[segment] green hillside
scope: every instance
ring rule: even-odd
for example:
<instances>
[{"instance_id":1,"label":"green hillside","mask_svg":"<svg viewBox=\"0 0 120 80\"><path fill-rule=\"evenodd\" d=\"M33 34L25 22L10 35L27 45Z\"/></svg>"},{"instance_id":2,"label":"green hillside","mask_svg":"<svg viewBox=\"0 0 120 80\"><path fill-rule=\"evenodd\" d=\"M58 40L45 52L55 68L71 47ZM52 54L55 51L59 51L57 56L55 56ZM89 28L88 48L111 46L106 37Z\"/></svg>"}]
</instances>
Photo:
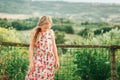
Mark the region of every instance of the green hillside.
<instances>
[{"instance_id":1,"label":"green hillside","mask_svg":"<svg viewBox=\"0 0 120 80\"><path fill-rule=\"evenodd\" d=\"M55 16L64 17L75 20L80 21L78 22L85 21L98 21L115 22L120 22L120 5L116 4L110 4L94 3L74 3L58 1L38 1L22 0L0 0L0 13L4 13L17 14L22 14L39 15L48 15Z\"/></svg>"}]
</instances>

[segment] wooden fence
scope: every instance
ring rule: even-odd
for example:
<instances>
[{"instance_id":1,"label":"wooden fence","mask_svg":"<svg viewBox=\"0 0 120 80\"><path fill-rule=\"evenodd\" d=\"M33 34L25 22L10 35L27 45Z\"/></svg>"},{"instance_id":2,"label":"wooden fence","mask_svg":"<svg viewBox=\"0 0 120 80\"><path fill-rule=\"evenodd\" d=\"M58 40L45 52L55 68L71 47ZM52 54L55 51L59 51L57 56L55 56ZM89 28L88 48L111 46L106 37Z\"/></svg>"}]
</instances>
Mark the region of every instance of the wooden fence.
<instances>
[{"instance_id":1,"label":"wooden fence","mask_svg":"<svg viewBox=\"0 0 120 80\"><path fill-rule=\"evenodd\" d=\"M111 74L112 80L118 80L117 70L117 66L116 55L116 50L119 49L120 49L120 45L112 45L108 46L98 45L69 45L61 44L57 44L58 49L59 47L70 48L105 48L110 49L111 55ZM29 47L29 44L13 43L11 42L0 42L0 46L17 46L15 47L19 46L24 47Z\"/></svg>"}]
</instances>

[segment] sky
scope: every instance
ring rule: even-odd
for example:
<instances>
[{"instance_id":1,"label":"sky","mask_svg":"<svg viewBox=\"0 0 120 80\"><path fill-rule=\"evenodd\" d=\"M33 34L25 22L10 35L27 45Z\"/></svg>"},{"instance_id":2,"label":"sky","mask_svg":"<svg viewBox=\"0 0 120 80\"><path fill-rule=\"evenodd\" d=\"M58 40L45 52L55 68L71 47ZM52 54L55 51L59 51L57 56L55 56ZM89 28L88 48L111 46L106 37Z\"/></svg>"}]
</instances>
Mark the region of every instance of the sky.
<instances>
[{"instance_id":1,"label":"sky","mask_svg":"<svg viewBox=\"0 0 120 80\"><path fill-rule=\"evenodd\" d=\"M116 3L120 4L120 0L36 0L38 1L62 1L75 2L93 2L106 3ZM34 1L35 1L35 0L31 0Z\"/></svg>"},{"instance_id":2,"label":"sky","mask_svg":"<svg viewBox=\"0 0 120 80\"><path fill-rule=\"evenodd\" d=\"M107 3L120 3L120 0L62 0L64 1L77 2L94 2Z\"/></svg>"}]
</instances>

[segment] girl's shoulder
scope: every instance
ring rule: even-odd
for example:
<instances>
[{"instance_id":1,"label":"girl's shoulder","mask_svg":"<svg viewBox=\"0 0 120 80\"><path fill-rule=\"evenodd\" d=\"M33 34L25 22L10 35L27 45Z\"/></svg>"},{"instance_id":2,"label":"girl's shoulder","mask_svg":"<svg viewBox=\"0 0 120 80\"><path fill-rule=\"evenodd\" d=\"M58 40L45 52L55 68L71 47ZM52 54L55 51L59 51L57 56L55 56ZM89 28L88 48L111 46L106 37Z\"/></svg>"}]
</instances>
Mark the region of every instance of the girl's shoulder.
<instances>
[{"instance_id":1,"label":"girl's shoulder","mask_svg":"<svg viewBox=\"0 0 120 80\"><path fill-rule=\"evenodd\" d=\"M48 29L51 31L53 31L53 29Z\"/></svg>"},{"instance_id":2,"label":"girl's shoulder","mask_svg":"<svg viewBox=\"0 0 120 80\"><path fill-rule=\"evenodd\" d=\"M51 29L49 30L52 35L54 33L53 29Z\"/></svg>"}]
</instances>

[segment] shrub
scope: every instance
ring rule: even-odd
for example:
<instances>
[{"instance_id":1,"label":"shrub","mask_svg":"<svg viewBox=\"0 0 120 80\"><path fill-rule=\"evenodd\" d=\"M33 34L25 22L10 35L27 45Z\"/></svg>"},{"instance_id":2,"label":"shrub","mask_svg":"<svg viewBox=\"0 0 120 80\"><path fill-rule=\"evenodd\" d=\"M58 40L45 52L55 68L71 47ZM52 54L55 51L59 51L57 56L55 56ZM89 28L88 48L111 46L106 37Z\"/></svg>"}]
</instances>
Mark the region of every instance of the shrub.
<instances>
[{"instance_id":1,"label":"shrub","mask_svg":"<svg viewBox=\"0 0 120 80\"><path fill-rule=\"evenodd\" d=\"M79 35L85 38L88 38L91 33L91 30L88 28L84 28L84 29L78 32L78 36Z\"/></svg>"},{"instance_id":2,"label":"shrub","mask_svg":"<svg viewBox=\"0 0 120 80\"><path fill-rule=\"evenodd\" d=\"M19 38L18 37L18 32L14 29L10 29L0 28L0 42L4 42L2 41L7 42L21 42Z\"/></svg>"},{"instance_id":3,"label":"shrub","mask_svg":"<svg viewBox=\"0 0 120 80\"><path fill-rule=\"evenodd\" d=\"M71 20L66 18L58 18L54 17L53 19L52 17L53 23L58 24L70 24L68 25L72 24L71 25L75 23Z\"/></svg>"},{"instance_id":4,"label":"shrub","mask_svg":"<svg viewBox=\"0 0 120 80\"><path fill-rule=\"evenodd\" d=\"M65 32L70 34L74 34L74 31L72 26L64 26L65 30Z\"/></svg>"},{"instance_id":5,"label":"shrub","mask_svg":"<svg viewBox=\"0 0 120 80\"><path fill-rule=\"evenodd\" d=\"M16 29L17 30L26 30L31 29L36 26L37 23L39 18L37 17L35 18L30 18L22 20L18 19L14 20L10 19L10 20L5 18L3 19L0 18L0 26L5 28L9 28L12 27Z\"/></svg>"},{"instance_id":6,"label":"shrub","mask_svg":"<svg viewBox=\"0 0 120 80\"><path fill-rule=\"evenodd\" d=\"M11 27L11 23L8 19L4 18L5 19L0 18L0 26L6 28L7 28Z\"/></svg>"},{"instance_id":7,"label":"shrub","mask_svg":"<svg viewBox=\"0 0 120 80\"><path fill-rule=\"evenodd\" d=\"M105 80L109 78L110 76L110 64L109 60L110 61L108 56L111 56L107 53L103 53L106 51L103 49L99 50L95 49L82 49L84 50L79 50L75 52L76 55L74 63L77 64L77 68L74 72L74 75L77 75L81 77L81 80Z\"/></svg>"},{"instance_id":8,"label":"shrub","mask_svg":"<svg viewBox=\"0 0 120 80\"><path fill-rule=\"evenodd\" d=\"M64 32L71 34L75 33L74 32L74 30L72 26L66 25L55 25L51 28L54 30L56 30Z\"/></svg>"},{"instance_id":9,"label":"shrub","mask_svg":"<svg viewBox=\"0 0 120 80\"><path fill-rule=\"evenodd\" d=\"M26 30L31 29L37 25L38 19L39 18L28 18L30 19L19 20L15 20L11 22L13 28L17 29L18 30Z\"/></svg>"},{"instance_id":10,"label":"shrub","mask_svg":"<svg viewBox=\"0 0 120 80\"><path fill-rule=\"evenodd\" d=\"M94 35L97 35L108 32L113 28L107 27L103 27L105 28L98 29L94 31Z\"/></svg>"},{"instance_id":11,"label":"shrub","mask_svg":"<svg viewBox=\"0 0 120 80\"><path fill-rule=\"evenodd\" d=\"M86 22L82 22L81 25L87 27L101 27L108 26L112 26L108 23L104 22L92 22L84 21Z\"/></svg>"},{"instance_id":12,"label":"shrub","mask_svg":"<svg viewBox=\"0 0 120 80\"><path fill-rule=\"evenodd\" d=\"M64 32L56 31L55 32L55 38L56 44L65 44L65 40L66 41ZM57 52L61 53L61 50L64 55L67 51L67 49L63 48L62 48L57 50L59 51Z\"/></svg>"},{"instance_id":13,"label":"shrub","mask_svg":"<svg viewBox=\"0 0 120 80\"><path fill-rule=\"evenodd\" d=\"M21 53L21 49L19 50L15 48L14 47L14 51L10 51L10 49L12 49L12 47L7 48L9 47L6 48L8 51L9 49L9 53L4 54L6 53L1 53L4 55L1 55L1 57L3 60L2 64L1 65L2 67L0 69L1 69L0 74L4 75L8 75L8 80L23 80L26 74L27 68L28 70L28 66L27 53L25 51Z\"/></svg>"}]
</instances>

